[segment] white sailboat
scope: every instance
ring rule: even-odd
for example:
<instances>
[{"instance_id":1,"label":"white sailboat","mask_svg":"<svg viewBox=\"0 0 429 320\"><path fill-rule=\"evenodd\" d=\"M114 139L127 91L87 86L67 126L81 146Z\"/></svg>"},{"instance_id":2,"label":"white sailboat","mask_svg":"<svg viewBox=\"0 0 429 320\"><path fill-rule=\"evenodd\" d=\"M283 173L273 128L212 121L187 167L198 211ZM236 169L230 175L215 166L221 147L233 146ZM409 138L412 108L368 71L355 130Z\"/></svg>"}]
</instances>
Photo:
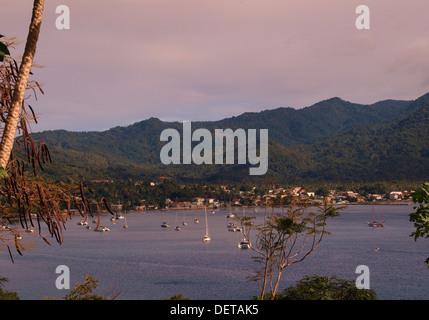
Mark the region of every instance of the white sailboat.
<instances>
[{"instance_id":1,"label":"white sailboat","mask_svg":"<svg viewBox=\"0 0 429 320\"><path fill-rule=\"evenodd\" d=\"M205 207L205 234L205 235L202 240L204 241L202 242L207 242L211 241L211 238L209 237L208 226L207 211Z\"/></svg>"},{"instance_id":2,"label":"white sailboat","mask_svg":"<svg viewBox=\"0 0 429 320\"><path fill-rule=\"evenodd\" d=\"M187 224L185 217L185 213L183 211L183 220L182 225L184 226L188 225Z\"/></svg>"},{"instance_id":3,"label":"white sailboat","mask_svg":"<svg viewBox=\"0 0 429 320\"><path fill-rule=\"evenodd\" d=\"M375 228L380 227L384 227L384 219L380 222L379 222L375 220L374 203L372 206L372 221L370 222L367 221L368 226L371 227Z\"/></svg>"},{"instance_id":4,"label":"white sailboat","mask_svg":"<svg viewBox=\"0 0 429 320\"><path fill-rule=\"evenodd\" d=\"M176 227L175 228L176 231L181 231L181 227L177 224L177 214L176 212L175 223Z\"/></svg>"},{"instance_id":5,"label":"white sailboat","mask_svg":"<svg viewBox=\"0 0 429 320\"><path fill-rule=\"evenodd\" d=\"M97 230L95 231L100 232L107 232L111 230L107 227L105 226L104 226L99 226Z\"/></svg>"},{"instance_id":6,"label":"white sailboat","mask_svg":"<svg viewBox=\"0 0 429 320\"><path fill-rule=\"evenodd\" d=\"M245 225L243 225L243 229L242 234L243 232L243 238L238 244L238 248L243 249L249 249L251 246L250 240L245 237ZM245 208L243 208L243 217L245 217Z\"/></svg>"},{"instance_id":7,"label":"white sailboat","mask_svg":"<svg viewBox=\"0 0 429 320\"><path fill-rule=\"evenodd\" d=\"M169 228L171 226L165 221L163 221L161 225L161 227L165 228Z\"/></svg>"},{"instance_id":8,"label":"white sailboat","mask_svg":"<svg viewBox=\"0 0 429 320\"><path fill-rule=\"evenodd\" d=\"M243 249L249 249L251 246L250 242L244 238L243 239L243 240L238 243L238 248Z\"/></svg>"},{"instance_id":9,"label":"white sailboat","mask_svg":"<svg viewBox=\"0 0 429 320\"><path fill-rule=\"evenodd\" d=\"M170 226L166 220L164 220L164 213L162 213L163 220L161 226L163 228L169 228Z\"/></svg>"},{"instance_id":10,"label":"white sailboat","mask_svg":"<svg viewBox=\"0 0 429 320\"><path fill-rule=\"evenodd\" d=\"M197 211L195 211L195 218L194 223L197 224L199 223L199 220L197 216Z\"/></svg>"},{"instance_id":11,"label":"white sailboat","mask_svg":"<svg viewBox=\"0 0 429 320\"><path fill-rule=\"evenodd\" d=\"M227 225L227 230L231 232L241 232L241 228L237 227L233 222L229 222Z\"/></svg>"},{"instance_id":12,"label":"white sailboat","mask_svg":"<svg viewBox=\"0 0 429 320\"><path fill-rule=\"evenodd\" d=\"M226 215L226 218L234 218L236 215L234 213L230 212Z\"/></svg>"}]
</instances>

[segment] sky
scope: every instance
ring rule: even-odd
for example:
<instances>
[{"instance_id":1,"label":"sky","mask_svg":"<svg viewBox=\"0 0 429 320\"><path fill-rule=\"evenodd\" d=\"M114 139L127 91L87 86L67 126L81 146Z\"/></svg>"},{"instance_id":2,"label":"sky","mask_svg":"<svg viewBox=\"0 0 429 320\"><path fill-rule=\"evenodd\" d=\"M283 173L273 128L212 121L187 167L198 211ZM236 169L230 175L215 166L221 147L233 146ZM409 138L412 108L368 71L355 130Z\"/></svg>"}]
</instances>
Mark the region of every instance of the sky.
<instances>
[{"instance_id":1,"label":"sky","mask_svg":"<svg viewBox=\"0 0 429 320\"><path fill-rule=\"evenodd\" d=\"M429 91L429 1L406 0L173 0L47 0L45 6L44 18L34 62L43 68L33 68L33 79L42 84L45 95L39 95L37 102L31 103L38 115L38 124L31 127L33 131L64 129L74 131L102 131L117 126L125 126L153 117L166 121L211 121L239 115L245 112L255 112L282 107L302 108L332 97L338 97L355 103L368 104L387 99L414 100ZM22 55L30 21L33 0L0 0L0 34L19 39L24 42L11 52L15 58ZM70 8L70 30L56 29L56 7L65 4ZM367 5L370 11L370 30L359 30L354 23L360 14L355 9L362 4Z\"/></svg>"}]
</instances>

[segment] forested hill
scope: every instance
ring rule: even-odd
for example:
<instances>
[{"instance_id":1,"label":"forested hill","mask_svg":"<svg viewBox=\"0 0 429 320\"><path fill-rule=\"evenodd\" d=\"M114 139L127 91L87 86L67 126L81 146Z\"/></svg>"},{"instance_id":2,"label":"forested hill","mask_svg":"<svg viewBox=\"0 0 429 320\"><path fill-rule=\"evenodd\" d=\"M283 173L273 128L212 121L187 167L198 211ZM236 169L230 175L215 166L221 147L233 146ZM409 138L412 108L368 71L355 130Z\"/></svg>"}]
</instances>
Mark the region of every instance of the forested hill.
<instances>
[{"instance_id":1,"label":"forested hill","mask_svg":"<svg viewBox=\"0 0 429 320\"><path fill-rule=\"evenodd\" d=\"M245 113L239 116L212 122L192 122L193 130L200 127L208 128L212 133L215 128L268 129L270 140L268 177L281 181L291 181L352 180L357 181L406 178L413 179L421 179L429 167L428 115L429 93L414 101L385 100L371 105L356 104L335 98L319 102L312 106L301 109L281 108L254 113ZM35 138L42 138L50 148L54 163L47 166L46 174L59 179L110 179L169 176L181 180L202 180L220 182L226 180L239 181L250 178L246 166L220 165L162 165L159 158L159 152L164 142L159 141L160 133L167 128L174 128L181 132L182 124L178 122L164 122L153 117L126 127L117 127L101 132L72 132L61 130L50 131L34 134Z\"/></svg>"}]
</instances>

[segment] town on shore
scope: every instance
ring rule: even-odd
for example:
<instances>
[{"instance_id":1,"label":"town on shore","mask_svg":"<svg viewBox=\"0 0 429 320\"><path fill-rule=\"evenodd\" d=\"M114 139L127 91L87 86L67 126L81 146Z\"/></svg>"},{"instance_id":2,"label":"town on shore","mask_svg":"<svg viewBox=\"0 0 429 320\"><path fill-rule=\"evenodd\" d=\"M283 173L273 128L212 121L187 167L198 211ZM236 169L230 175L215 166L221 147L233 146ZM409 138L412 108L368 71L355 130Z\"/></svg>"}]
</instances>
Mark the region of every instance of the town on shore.
<instances>
[{"instance_id":1,"label":"town on shore","mask_svg":"<svg viewBox=\"0 0 429 320\"><path fill-rule=\"evenodd\" d=\"M219 186L223 194L234 194L234 197L227 200L202 195L181 201L174 201L168 197L165 198L165 203L159 205L147 203L142 199L139 204L125 210L136 211L169 210L183 210L202 209L206 208L215 209L235 207L285 207L291 204L295 200L306 200L309 205L319 205L326 201L332 205L382 204L389 205L409 205L413 203L410 194L412 191L403 190L399 191L393 191L381 194L375 193L367 193L363 195L353 191L344 191L328 190L323 194L300 187L284 188L276 188L268 189L266 193L259 195L253 190L244 190L236 191L231 190L226 186ZM112 209L118 212L124 210L123 204L111 204Z\"/></svg>"}]
</instances>

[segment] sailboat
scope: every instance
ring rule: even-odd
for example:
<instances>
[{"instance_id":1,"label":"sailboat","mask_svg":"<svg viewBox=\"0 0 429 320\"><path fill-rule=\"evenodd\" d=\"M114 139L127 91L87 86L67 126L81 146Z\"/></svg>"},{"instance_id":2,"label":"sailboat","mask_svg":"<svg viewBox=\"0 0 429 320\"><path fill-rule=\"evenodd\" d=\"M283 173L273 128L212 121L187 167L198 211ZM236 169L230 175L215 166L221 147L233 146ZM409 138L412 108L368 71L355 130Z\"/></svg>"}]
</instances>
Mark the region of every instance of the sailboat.
<instances>
[{"instance_id":1,"label":"sailboat","mask_svg":"<svg viewBox=\"0 0 429 320\"><path fill-rule=\"evenodd\" d=\"M181 227L177 224L177 214L176 212L175 223L176 227L175 228L176 231L181 231Z\"/></svg>"},{"instance_id":2,"label":"sailboat","mask_svg":"<svg viewBox=\"0 0 429 320\"><path fill-rule=\"evenodd\" d=\"M161 227L165 228L169 228L171 226L165 221L163 221L161 225Z\"/></svg>"},{"instance_id":3,"label":"sailboat","mask_svg":"<svg viewBox=\"0 0 429 320\"><path fill-rule=\"evenodd\" d=\"M379 222L375 220L374 204L373 206L372 204L372 222L369 222L367 221L368 226L371 227L375 227L373 228L380 227L384 227L384 218L382 222Z\"/></svg>"},{"instance_id":4,"label":"sailboat","mask_svg":"<svg viewBox=\"0 0 429 320\"><path fill-rule=\"evenodd\" d=\"M195 211L195 218L194 223L197 224L199 223L199 220L197 216L197 211Z\"/></svg>"},{"instance_id":5,"label":"sailboat","mask_svg":"<svg viewBox=\"0 0 429 320\"><path fill-rule=\"evenodd\" d=\"M187 225L187 223L185 219L185 214L183 211L183 220L182 225L185 226Z\"/></svg>"},{"instance_id":6,"label":"sailboat","mask_svg":"<svg viewBox=\"0 0 429 320\"><path fill-rule=\"evenodd\" d=\"M208 228L207 211L205 206L205 208L205 235L202 240L204 241L202 242L207 242L211 241L211 238L209 237Z\"/></svg>"},{"instance_id":7,"label":"sailboat","mask_svg":"<svg viewBox=\"0 0 429 320\"><path fill-rule=\"evenodd\" d=\"M123 228L128 228L126 216L125 215L124 220Z\"/></svg>"},{"instance_id":8,"label":"sailboat","mask_svg":"<svg viewBox=\"0 0 429 320\"><path fill-rule=\"evenodd\" d=\"M251 246L250 242L243 237L242 242L241 240L238 244L238 248L243 249L249 249Z\"/></svg>"},{"instance_id":9,"label":"sailboat","mask_svg":"<svg viewBox=\"0 0 429 320\"><path fill-rule=\"evenodd\" d=\"M251 246L250 242L245 236L245 229L244 231L245 226L243 224L243 229L242 234L243 232L243 238L238 244L238 248L243 249L249 249ZM245 208L243 208L243 217L245 217Z\"/></svg>"},{"instance_id":10,"label":"sailboat","mask_svg":"<svg viewBox=\"0 0 429 320\"><path fill-rule=\"evenodd\" d=\"M163 220L163 221L161 225L162 228L169 228L170 226L166 220L164 220L164 213L162 214Z\"/></svg>"}]
</instances>

